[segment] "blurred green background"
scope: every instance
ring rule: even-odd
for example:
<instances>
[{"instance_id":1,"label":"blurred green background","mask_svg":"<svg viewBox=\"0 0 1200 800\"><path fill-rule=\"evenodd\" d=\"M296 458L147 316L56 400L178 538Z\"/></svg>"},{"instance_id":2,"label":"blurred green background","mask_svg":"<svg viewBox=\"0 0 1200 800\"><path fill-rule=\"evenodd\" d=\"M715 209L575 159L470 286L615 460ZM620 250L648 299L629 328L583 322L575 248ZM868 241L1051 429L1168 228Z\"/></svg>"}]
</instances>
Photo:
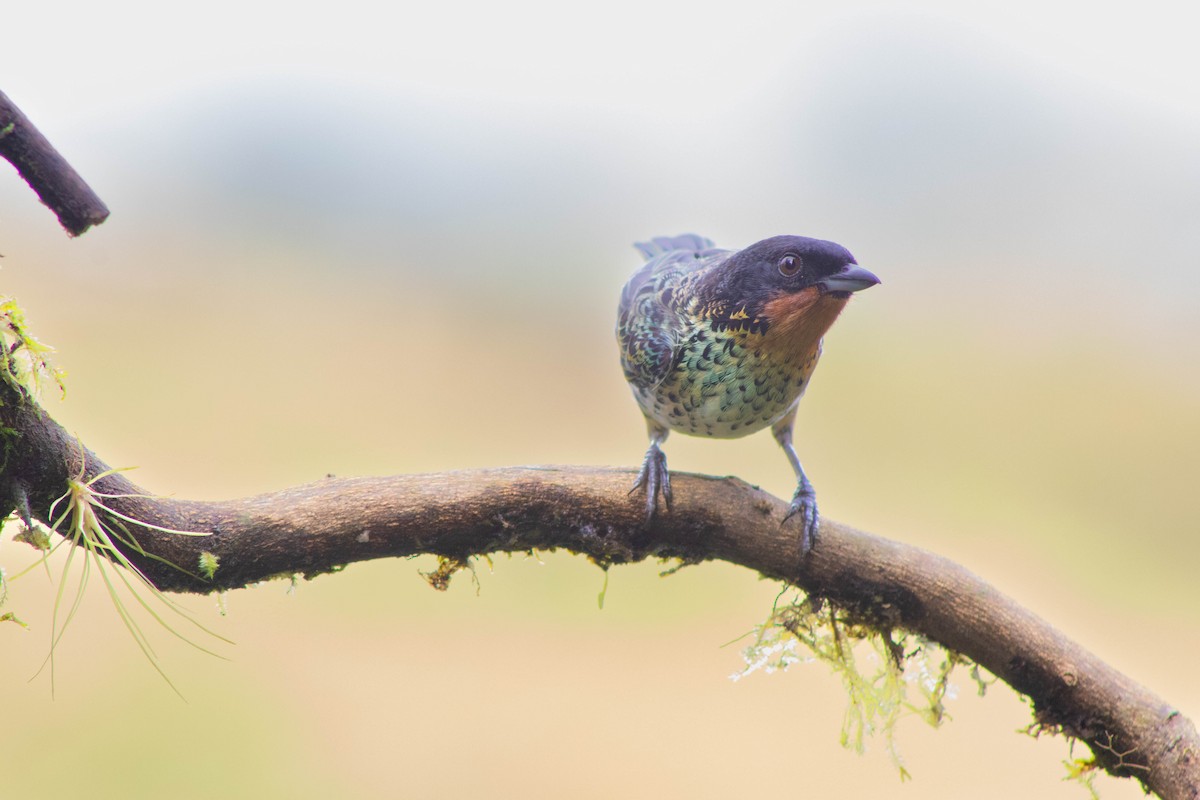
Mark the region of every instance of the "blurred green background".
<instances>
[{"instance_id":1,"label":"blurred green background","mask_svg":"<svg viewBox=\"0 0 1200 800\"><path fill-rule=\"evenodd\" d=\"M1 85L112 207L111 221L72 241L9 167L0 168L0 277L69 374L67 399L46 398L54 417L151 491L199 499L254 494L322 477L545 463L636 465L645 449L644 426L620 374L611 330L618 291L638 262L632 240L694 230L734 248L784 231L839 240L885 282L857 298L826 340L826 356L798 418L797 444L827 516L958 559L1193 717L1200 713L1194 670L1200 636L1196 481L1200 474L1200 145L1199 56L1173 6L1144 2L1119 13L1080 3L605 4L209 3L202 9L120 0L7 10ZM237 641L218 662L157 631L152 639L185 704L150 670L96 585L59 650L56 697L45 673L28 683L47 652L54 585L38 572L15 582L8 605L31 626L0 625L6 740L1 757L3 797L728 797L736 794L985 798L1086 796L1063 778L1064 742L1018 735L1030 712L1001 686L979 701L964 675L945 730L907 720L898 740L914 781L901 785L879 742L862 758L837 745L844 696L838 680L817 664L734 683L740 637L767 613L776 588L743 569L707 564L661 580L654 564L613 570L603 612L595 606L603 575L579 558L507 559L438 595L417 574L429 561L367 563L296 588L277 583L229 594L224 618L211 597L183 599L206 624ZM727 443L673 437L666 447L673 469L737 475L787 497L791 471L769 435ZM34 556L4 536L0 561L11 576ZM1101 779L1105 798L1142 797L1134 786Z\"/></svg>"}]
</instances>

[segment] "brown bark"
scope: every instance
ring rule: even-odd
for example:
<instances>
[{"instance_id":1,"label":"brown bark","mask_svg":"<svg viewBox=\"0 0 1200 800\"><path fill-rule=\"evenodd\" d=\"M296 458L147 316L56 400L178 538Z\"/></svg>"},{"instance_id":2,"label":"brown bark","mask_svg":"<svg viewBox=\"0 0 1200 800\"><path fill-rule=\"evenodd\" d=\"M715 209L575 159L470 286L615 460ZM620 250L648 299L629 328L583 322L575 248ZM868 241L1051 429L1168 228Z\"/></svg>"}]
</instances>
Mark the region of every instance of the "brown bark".
<instances>
[{"instance_id":1,"label":"brown bark","mask_svg":"<svg viewBox=\"0 0 1200 800\"><path fill-rule=\"evenodd\" d=\"M64 229L72 236L81 235L92 226L104 222L110 214L108 208L72 167L6 95L0 91L0 156L9 161L37 194L43 203L55 213Z\"/></svg>"},{"instance_id":2,"label":"brown bark","mask_svg":"<svg viewBox=\"0 0 1200 800\"><path fill-rule=\"evenodd\" d=\"M815 549L802 560L795 531L780 524L788 504L736 479L677 473L673 475L674 507L646 526L642 498L627 494L636 472L629 469L563 466L507 468L373 478L329 478L283 491L223 503L132 497L107 501L126 515L157 526L212 533L205 537L183 537L130 526L145 551L194 570L200 551L215 553L221 561L213 581L206 581L131 552L127 554L162 590L202 593L239 587L280 573L321 572L353 561L427 553L458 559L499 551L564 548L609 565L658 556L691 561L724 560L797 585L815 595L923 635L971 658L1032 699L1039 723L1087 742L1110 774L1135 778L1167 800L1200 799L1200 739L1193 724L1171 705L1117 671L964 568L934 554L825 519ZM92 454L81 457L78 444L32 402L5 389L0 422L19 433L0 474L0 497L10 498L9 510L27 507L41 521L70 476L94 476L107 467ZM95 489L116 494L142 493L121 474L96 480Z\"/></svg>"}]
</instances>

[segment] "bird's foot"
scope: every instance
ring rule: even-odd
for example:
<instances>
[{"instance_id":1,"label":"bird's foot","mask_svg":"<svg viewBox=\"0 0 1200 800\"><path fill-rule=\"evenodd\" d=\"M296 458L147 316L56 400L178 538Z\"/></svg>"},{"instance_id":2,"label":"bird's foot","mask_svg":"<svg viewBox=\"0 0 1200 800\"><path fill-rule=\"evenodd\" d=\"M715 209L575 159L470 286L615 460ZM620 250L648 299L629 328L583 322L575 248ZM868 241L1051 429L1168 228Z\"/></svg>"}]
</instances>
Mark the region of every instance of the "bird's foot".
<instances>
[{"instance_id":1,"label":"bird's foot","mask_svg":"<svg viewBox=\"0 0 1200 800\"><path fill-rule=\"evenodd\" d=\"M672 493L665 455L657 442L653 442L647 451L636 482L629 493L632 494L643 487L646 494L646 519L648 523L657 511L657 497L661 495L669 511L672 501Z\"/></svg>"},{"instance_id":2,"label":"bird's foot","mask_svg":"<svg viewBox=\"0 0 1200 800\"><path fill-rule=\"evenodd\" d=\"M789 519L797 516L801 529L800 548L802 556L807 555L814 545L819 527L819 517L815 494L811 485L805 481L799 485L793 497L790 507L781 524L786 524Z\"/></svg>"}]
</instances>

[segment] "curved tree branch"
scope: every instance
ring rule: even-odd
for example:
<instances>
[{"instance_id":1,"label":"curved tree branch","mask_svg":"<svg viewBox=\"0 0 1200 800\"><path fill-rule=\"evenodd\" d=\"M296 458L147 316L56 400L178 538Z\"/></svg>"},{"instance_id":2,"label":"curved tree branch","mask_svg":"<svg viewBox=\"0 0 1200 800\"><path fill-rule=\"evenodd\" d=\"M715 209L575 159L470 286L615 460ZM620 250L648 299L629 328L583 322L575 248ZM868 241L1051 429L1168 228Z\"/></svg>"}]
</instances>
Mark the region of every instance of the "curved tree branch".
<instances>
[{"instance_id":1,"label":"curved tree branch","mask_svg":"<svg viewBox=\"0 0 1200 800\"><path fill-rule=\"evenodd\" d=\"M0 91L0 156L9 161L37 194L43 203L55 213L64 229L72 236L81 235L92 226L105 222L110 211L90 187L10 99Z\"/></svg>"},{"instance_id":2,"label":"curved tree branch","mask_svg":"<svg viewBox=\"0 0 1200 800\"><path fill-rule=\"evenodd\" d=\"M1200 799L1200 739L1193 724L1171 705L1117 671L964 568L937 555L825 519L816 548L802 560L794 533L780 525L788 504L737 479L674 474L675 506L648 527L643 522L644 503L627 495L635 474L627 469L576 467L514 467L380 478L332 478L278 492L223 503L150 498L119 473L97 479L94 489L122 497L105 502L126 516L160 527L212 533L204 537L177 536L129 524L144 552L193 570L201 550L217 554L221 565L211 582L133 552L125 553L164 591L201 592L235 588L281 573L321 572L353 561L428 553L459 559L499 551L564 548L608 565L659 556L689 561L724 560L797 585L811 594L923 635L972 659L1033 700L1038 722L1089 743L1100 764L1115 775L1135 778L1168 800ZM108 469L20 391L7 386L1 393L0 422L17 436L0 473L0 494L12 509L46 521L47 509L72 477L91 479Z\"/></svg>"}]
</instances>

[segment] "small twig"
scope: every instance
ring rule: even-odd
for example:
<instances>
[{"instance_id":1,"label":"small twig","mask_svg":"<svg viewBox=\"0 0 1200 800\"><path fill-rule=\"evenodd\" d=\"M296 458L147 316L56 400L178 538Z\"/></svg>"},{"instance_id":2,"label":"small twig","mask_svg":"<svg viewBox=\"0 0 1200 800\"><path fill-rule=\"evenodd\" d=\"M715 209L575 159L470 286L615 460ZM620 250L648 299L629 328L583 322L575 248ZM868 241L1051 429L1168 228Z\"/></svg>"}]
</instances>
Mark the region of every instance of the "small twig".
<instances>
[{"instance_id":1,"label":"small twig","mask_svg":"<svg viewBox=\"0 0 1200 800\"><path fill-rule=\"evenodd\" d=\"M92 226L105 222L110 211L89 186L20 110L4 93L0 91L0 155L11 163L44 203L55 213L64 229L72 236L81 235Z\"/></svg>"}]
</instances>

